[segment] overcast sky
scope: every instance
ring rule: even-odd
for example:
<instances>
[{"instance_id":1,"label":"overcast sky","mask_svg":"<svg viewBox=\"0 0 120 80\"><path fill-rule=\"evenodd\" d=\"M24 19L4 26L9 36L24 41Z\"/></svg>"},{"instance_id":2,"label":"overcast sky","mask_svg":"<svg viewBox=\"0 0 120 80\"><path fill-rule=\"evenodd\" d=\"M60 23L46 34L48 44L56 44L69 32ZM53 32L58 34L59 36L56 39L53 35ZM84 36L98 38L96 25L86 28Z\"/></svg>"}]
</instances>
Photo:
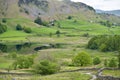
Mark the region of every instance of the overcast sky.
<instances>
[{"instance_id":1,"label":"overcast sky","mask_svg":"<svg viewBox=\"0 0 120 80\"><path fill-rule=\"evenodd\" d=\"M120 9L120 0L70 0L73 1L78 2L82 2L87 4L95 8L95 9L108 10L115 10Z\"/></svg>"}]
</instances>

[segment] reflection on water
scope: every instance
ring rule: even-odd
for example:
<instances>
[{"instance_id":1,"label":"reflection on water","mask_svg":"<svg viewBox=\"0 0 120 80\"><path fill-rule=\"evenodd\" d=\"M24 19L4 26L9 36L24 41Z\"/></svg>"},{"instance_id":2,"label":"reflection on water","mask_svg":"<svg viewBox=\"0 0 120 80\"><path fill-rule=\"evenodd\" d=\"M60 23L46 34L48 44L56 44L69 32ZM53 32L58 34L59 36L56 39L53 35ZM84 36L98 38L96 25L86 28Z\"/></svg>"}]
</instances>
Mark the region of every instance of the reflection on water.
<instances>
[{"instance_id":1,"label":"reflection on water","mask_svg":"<svg viewBox=\"0 0 120 80\"><path fill-rule=\"evenodd\" d=\"M3 52L15 52L16 51L22 53L33 53L33 52L45 49L58 48L62 48L67 44L60 43L50 44L52 43L47 44L37 43L31 43L27 42L25 43L0 43L0 51Z\"/></svg>"},{"instance_id":2,"label":"reflection on water","mask_svg":"<svg viewBox=\"0 0 120 80\"><path fill-rule=\"evenodd\" d=\"M7 45L0 43L0 50L3 52L7 52Z\"/></svg>"},{"instance_id":3,"label":"reflection on water","mask_svg":"<svg viewBox=\"0 0 120 80\"><path fill-rule=\"evenodd\" d=\"M19 44L11 44L7 43L9 44L1 43L0 44L0 51L2 52L6 52L10 51L8 52L13 51L19 51L26 48L30 48L31 47L31 43L27 43Z\"/></svg>"}]
</instances>

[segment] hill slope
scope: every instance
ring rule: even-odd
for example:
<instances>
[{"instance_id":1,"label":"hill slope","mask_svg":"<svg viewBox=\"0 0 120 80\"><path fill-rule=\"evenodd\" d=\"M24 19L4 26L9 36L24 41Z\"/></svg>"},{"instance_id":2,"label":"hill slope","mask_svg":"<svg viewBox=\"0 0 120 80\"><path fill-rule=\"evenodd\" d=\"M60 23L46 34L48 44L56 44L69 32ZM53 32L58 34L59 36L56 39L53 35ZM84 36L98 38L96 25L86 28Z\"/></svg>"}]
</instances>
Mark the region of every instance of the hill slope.
<instances>
[{"instance_id":1,"label":"hill slope","mask_svg":"<svg viewBox=\"0 0 120 80\"><path fill-rule=\"evenodd\" d=\"M59 14L71 14L80 12L89 13L94 12L94 9L92 7L85 5L87 4L79 3L75 3L68 0L69 1L65 1L49 0L1 0L0 5L1 13L0 11L0 16L3 17L3 16L6 17L16 17L16 15L19 16L17 15L22 16L26 16L25 14L29 15L28 16L33 18L37 16L52 16L52 17Z\"/></svg>"},{"instance_id":2,"label":"hill slope","mask_svg":"<svg viewBox=\"0 0 120 80\"><path fill-rule=\"evenodd\" d=\"M119 20L120 22L120 17L116 17L115 15L109 15L109 16L106 14L102 15L96 14L95 10L92 7L80 2L73 2L69 0L61 0L63 1L59 0L0 0L0 18L25 18L32 19L32 20L39 16L43 19L47 20L60 19L58 20L63 19L64 19L69 16L73 16L80 19L84 21L87 21L98 22L102 20L108 20L114 23L120 23Z\"/></svg>"}]
</instances>

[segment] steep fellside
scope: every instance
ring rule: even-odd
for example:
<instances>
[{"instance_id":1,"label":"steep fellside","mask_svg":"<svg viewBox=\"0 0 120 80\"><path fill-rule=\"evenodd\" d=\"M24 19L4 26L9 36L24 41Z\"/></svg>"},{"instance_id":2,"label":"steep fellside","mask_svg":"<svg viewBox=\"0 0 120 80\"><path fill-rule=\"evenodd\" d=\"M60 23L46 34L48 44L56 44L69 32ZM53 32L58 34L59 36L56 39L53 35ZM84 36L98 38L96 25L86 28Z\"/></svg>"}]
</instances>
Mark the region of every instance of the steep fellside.
<instances>
[{"instance_id":1,"label":"steep fellside","mask_svg":"<svg viewBox=\"0 0 120 80\"><path fill-rule=\"evenodd\" d=\"M0 18L25 18L34 19L39 16L43 19L47 20L58 19L63 19L69 16L73 16L81 20L87 21L98 22L102 20L106 20L110 19L108 20L115 23L120 23L120 18L113 15L109 15L109 16L105 14L101 15L96 14L94 9L91 7L83 3L77 2L73 2L69 0L0 0Z\"/></svg>"},{"instance_id":2,"label":"steep fellside","mask_svg":"<svg viewBox=\"0 0 120 80\"><path fill-rule=\"evenodd\" d=\"M65 14L69 15L68 14L74 15L72 14L81 14L82 16L90 14L94 14L94 9L92 7L88 6L87 5L82 3L78 3L72 2L68 0L64 1L50 0L1 0L0 5L0 17L18 17L22 16L26 17L29 16L30 18L34 18L38 16L45 17L43 18L48 17L46 18L51 17L56 17L57 15L57 19L59 16L61 19L60 15L67 15Z\"/></svg>"},{"instance_id":3,"label":"steep fellside","mask_svg":"<svg viewBox=\"0 0 120 80\"><path fill-rule=\"evenodd\" d=\"M52 17L57 18L55 17L59 18L63 18L60 16L67 15L71 15L78 14L82 16L84 16L90 14L90 15L89 17L94 14L94 9L92 7L88 6L85 4L81 3L77 3L69 1L70 0L65 1L49 0L19 0L19 1L18 3L21 10L21 11L26 13L30 16L34 18L34 17L39 16L43 17L44 18L52 18L50 17L54 18Z\"/></svg>"},{"instance_id":4,"label":"steep fellside","mask_svg":"<svg viewBox=\"0 0 120 80\"><path fill-rule=\"evenodd\" d=\"M22 18L20 17L24 18L22 17L27 17L27 15L20 12L20 9L18 5L18 0L0 0L0 17L2 18L6 17L4 18Z\"/></svg>"}]
</instances>

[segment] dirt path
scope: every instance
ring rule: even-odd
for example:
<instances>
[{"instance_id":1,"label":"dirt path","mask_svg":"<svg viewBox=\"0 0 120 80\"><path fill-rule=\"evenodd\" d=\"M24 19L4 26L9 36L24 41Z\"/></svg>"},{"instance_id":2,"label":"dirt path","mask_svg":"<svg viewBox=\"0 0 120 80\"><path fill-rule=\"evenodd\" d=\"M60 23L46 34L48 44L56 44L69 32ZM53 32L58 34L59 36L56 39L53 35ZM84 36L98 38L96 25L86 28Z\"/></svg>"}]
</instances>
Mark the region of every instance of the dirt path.
<instances>
[{"instance_id":1,"label":"dirt path","mask_svg":"<svg viewBox=\"0 0 120 80\"><path fill-rule=\"evenodd\" d=\"M84 73L89 75L93 77L89 80L96 80L97 78L97 76L89 72L88 73Z\"/></svg>"}]
</instances>

